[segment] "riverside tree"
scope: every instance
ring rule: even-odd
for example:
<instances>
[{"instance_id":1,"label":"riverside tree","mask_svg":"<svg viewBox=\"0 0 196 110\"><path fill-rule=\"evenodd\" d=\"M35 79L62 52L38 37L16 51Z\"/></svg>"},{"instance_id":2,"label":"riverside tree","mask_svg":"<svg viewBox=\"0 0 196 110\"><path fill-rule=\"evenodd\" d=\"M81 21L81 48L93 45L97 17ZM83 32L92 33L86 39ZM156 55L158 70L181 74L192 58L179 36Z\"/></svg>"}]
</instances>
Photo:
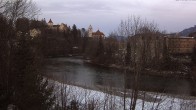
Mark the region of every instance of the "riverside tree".
<instances>
[{"instance_id":1,"label":"riverside tree","mask_svg":"<svg viewBox=\"0 0 196 110\"><path fill-rule=\"evenodd\" d=\"M11 78L10 74L11 66L11 59L13 55L12 54L12 50L11 52L12 45L10 45L12 41L10 40L13 36L14 35L13 30L13 28L9 23L6 18L1 15L0 18L0 50L0 109L5 109L7 104L9 103L9 100L11 96L11 92L10 89L12 88L9 79Z\"/></svg>"},{"instance_id":2,"label":"riverside tree","mask_svg":"<svg viewBox=\"0 0 196 110\"><path fill-rule=\"evenodd\" d=\"M41 68L43 58L42 56L42 52L39 48L40 46L41 38L32 38L29 33L30 23L29 19L35 15L36 11L32 12L30 7L34 7L33 2L29 0L15 0L13 1L9 0L5 0L5 2L0 2L0 6L1 11L0 20L0 79L0 109L7 109L8 105L11 104L17 108L23 110L33 110L37 109L38 110L49 109L53 104L54 96L52 95L53 87L48 85L48 81L45 79L43 79ZM6 3L6 5L2 5L2 3Z\"/></svg>"},{"instance_id":3,"label":"riverside tree","mask_svg":"<svg viewBox=\"0 0 196 110\"><path fill-rule=\"evenodd\" d=\"M139 83L141 72L146 68L152 65L152 64L156 64L157 66L159 60L161 59L161 54L163 47L163 45L161 45L162 39L161 34L158 29L156 24L153 22L149 22L145 20L143 20L139 17L135 16L130 16L132 17L128 17L128 19L124 20L122 20L119 26L118 30L119 32L117 33L121 36L128 37L127 40L127 45L126 52L121 56L125 56L122 62L129 68L132 68L132 71L134 75L132 86L130 109L130 110L134 110L136 106L136 103L138 95ZM124 73L126 77L126 70ZM128 82L125 83L125 84L126 85Z\"/></svg>"},{"instance_id":4,"label":"riverside tree","mask_svg":"<svg viewBox=\"0 0 196 110\"><path fill-rule=\"evenodd\" d=\"M131 48L130 43L131 42L127 41L127 45L125 59L125 65L127 66L131 64Z\"/></svg>"},{"instance_id":5,"label":"riverside tree","mask_svg":"<svg viewBox=\"0 0 196 110\"><path fill-rule=\"evenodd\" d=\"M18 44L16 48L14 53L15 55L13 61L13 69L12 73L13 79L12 78L13 86L13 95L11 103L12 103L18 107L18 108L23 110L27 109L32 110L36 109L39 110L48 109L52 106L54 99L52 95L53 87L50 87L47 80L44 80L42 74L40 70L42 58L38 50L34 44L38 45L36 43L36 39L32 39L29 35L23 34L19 36Z\"/></svg>"}]
</instances>

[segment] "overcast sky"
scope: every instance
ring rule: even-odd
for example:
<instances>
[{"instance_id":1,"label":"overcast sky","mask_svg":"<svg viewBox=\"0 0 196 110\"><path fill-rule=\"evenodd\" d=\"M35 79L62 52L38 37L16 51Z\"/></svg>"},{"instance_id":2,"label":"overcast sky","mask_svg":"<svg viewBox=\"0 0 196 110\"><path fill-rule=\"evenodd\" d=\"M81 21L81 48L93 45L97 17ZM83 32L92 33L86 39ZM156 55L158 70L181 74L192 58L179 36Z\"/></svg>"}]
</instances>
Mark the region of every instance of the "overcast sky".
<instances>
[{"instance_id":1,"label":"overcast sky","mask_svg":"<svg viewBox=\"0 0 196 110\"><path fill-rule=\"evenodd\" d=\"M38 18L46 18L47 22L50 18L53 20L54 24L58 24L62 23L62 22L71 26L75 23L78 28L83 28L83 27L87 29L90 24L93 26L94 32L98 29L103 32L107 35L111 32L118 29L117 28L120 23L120 21L125 19L131 15L139 16L144 19L151 21L153 21L158 24L159 28L168 32L177 32L182 30L186 28L193 27L196 23L196 0L34 0L37 4L40 9L42 14Z\"/></svg>"}]
</instances>

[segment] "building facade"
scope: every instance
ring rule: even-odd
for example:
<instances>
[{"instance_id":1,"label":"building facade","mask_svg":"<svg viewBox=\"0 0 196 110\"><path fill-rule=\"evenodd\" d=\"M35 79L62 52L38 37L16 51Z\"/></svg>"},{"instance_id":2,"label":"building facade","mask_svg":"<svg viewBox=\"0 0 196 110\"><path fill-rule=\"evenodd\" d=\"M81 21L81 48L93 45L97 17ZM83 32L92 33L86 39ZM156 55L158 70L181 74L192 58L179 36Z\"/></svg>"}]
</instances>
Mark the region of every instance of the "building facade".
<instances>
[{"instance_id":1,"label":"building facade","mask_svg":"<svg viewBox=\"0 0 196 110\"><path fill-rule=\"evenodd\" d=\"M48 24L48 28L53 30L62 32L66 31L68 27L67 26L66 24L62 23L60 24L62 25L54 25L51 19L50 19L48 23L46 24Z\"/></svg>"},{"instance_id":2,"label":"building facade","mask_svg":"<svg viewBox=\"0 0 196 110\"><path fill-rule=\"evenodd\" d=\"M41 31L39 29L35 29L35 28L31 30L30 31L30 36L34 38L39 36L40 34L41 36Z\"/></svg>"},{"instance_id":3,"label":"building facade","mask_svg":"<svg viewBox=\"0 0 196 110\"><path fill-rule=\"evenodd\" d=\"M169 53L172 54L190 54L192 53L196 43L196 41L194 37L165 37L166 45Z\"/></svg>"}]
</instances>

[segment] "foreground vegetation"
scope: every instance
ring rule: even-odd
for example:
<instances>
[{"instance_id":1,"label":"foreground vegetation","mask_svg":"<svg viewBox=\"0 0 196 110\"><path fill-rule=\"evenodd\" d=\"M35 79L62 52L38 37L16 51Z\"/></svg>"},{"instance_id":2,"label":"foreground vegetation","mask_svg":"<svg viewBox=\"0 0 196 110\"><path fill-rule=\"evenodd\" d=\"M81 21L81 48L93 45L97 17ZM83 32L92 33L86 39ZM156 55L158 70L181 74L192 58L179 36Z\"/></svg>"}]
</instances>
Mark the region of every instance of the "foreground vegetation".
<instances>
[{"instance_id":1,"label":"foreground vegetation","mask_svg":"<svg viewBox=\"0 0 196 110\"><path fill-rule=\"evenodd\" d=\"M29 11L36 11L33 2L27 0L23 0L9 1L1 0L0 3L1 7L0 20L0 110L7 110L8 107L11 107L12 109L27 110L46 110L50 108L54 103L53 87L48 85L48 81L43 79L42 70L41 72L43 58L42 51L40 47L41 43L41 38L34 38L30 36L29 31L32 28L40 22L32 21L34 20L29 20L30 15L34 13Z\"/></svg>"},{"instance_id":2,"label":"foreground vegetation","mask_svg":"<svg viewBox=\"0 0 196 110\"><path fill-rule=\"evenodd\" d=\"M77 97L73 96L74 100L70 101L70 105L67 104L66 100L62 100L61 105L54 101L58 99L55 95L53 86L48 84L47 80L43 78L42 67L44 57L52 57L65 56L70 54L73 55L82 55L85 59L89 59L94 63L110 66L110 65L126 67L123 74L129 74L129 69L132 69L134 75L133 82L133 89L130 94L131 98L130 100L129 109L134 110L136 107L139 91L139 80L142 72L147 69L155 69L159 70L170 69L171 71L180 70L180 72L184 72L184 65L176 60L171 59L171 57L166 51L163 43L162 42L163 35L154 23L148 22L137 17L133 16L122 22L120 24L118 32L111 33L109 37L96 39L89 38L86 29L79 30L75 25L63 32L55 31L47 28L47 24L45 20L40 21L33 19L39 10L33 2L29 0L17 0L13 1L9 0L0 0L0 109L6 110L8 106L13 105L13 108L24 110L47 110L52 108L59 109L68 109L75 110L79 109L78 106ZM95 101L92 97L85 105L89 110L95 109ZM37 36L31 36L29 31L33 29L37 29L41 30L41 34ZM125 102L126 104L126 90L125 88L122 104L124 109L126 109ZM62 98L66 97L64 90L66 90L66 86L62 85L61 92L62 90ZM108 109L116 109L114 108L115 103L112 103ZM113 100L113 98L108 98L105 100ZM106 101L105 104L110 102ZM124 37L118 37L120 36L126 36ZM195 59L193 55L193 60Z\"/></svg>"},{"instance_id":3,"label":"foreground vegetation","mask_svg":"<svg viewBox=\"0 0 196 110\"><path fill-rule=\"evenodd\" d=\"M57 81L50 80L55 86L56 92L55 90L56 97L57 95L55 106L56 107L52 109L65 110L63 109L72 110L124 110L122 109L131 110L158 110L165 110L169 109L174 110L194 110L195 108L196 103L195 101L195 97L188 96L167 94L152 92L139 91L137 99L135 108L134 109L132 103L133 99L131 98L132 94L132 90L129 89L123 90L123 88L115 88L111 86L106 87L106 86L98 88L101 90L92 90L82 87L75 86L66 84L69 82L60 83Z\"/></svg>"}]
</instances>

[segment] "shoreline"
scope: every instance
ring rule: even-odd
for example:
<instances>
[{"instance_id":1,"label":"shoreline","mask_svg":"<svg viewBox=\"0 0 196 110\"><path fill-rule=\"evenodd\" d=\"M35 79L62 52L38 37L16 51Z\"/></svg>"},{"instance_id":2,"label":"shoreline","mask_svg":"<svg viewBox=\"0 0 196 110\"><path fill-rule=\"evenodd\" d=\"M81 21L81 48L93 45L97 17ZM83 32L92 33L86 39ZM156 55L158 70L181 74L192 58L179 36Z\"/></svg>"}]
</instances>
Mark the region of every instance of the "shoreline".
<instances>
[{"instance_id":1,"label":"shoreline","mask_svg":"<svg viewBox=\"0 0 196 110\"><path fill-rule=\"evenodd\" d=\"M182 72L180 71L176 71L162 70L158 70L147 68L145 70L141 72L141 75L147 75L159 77L168 78L175 78L182 79L195 80L196 78L193 74L193 72L189 73ZM113 65L108 65L96 63L94 62L89 59L88 60L84 59L83 60L84 63L92 65L101 67L110 69L114 69L122 71L125 70L129 70L127 71L131 74L133 74L134 69L133 68L125 67L119 65L111 64Z\"/></svg>"},{"instance_id":2,"label":"shoreline","mask_svg":"<svg viewBox=\"0 0 196 110\"><path fill-rule=\"evenodd\" d=\"M193 71L195 70L195 73L191 71L190 73L186 73L181 71L177 71L161 70L149 68L145 68L141 73L141 75L146 75L158 77L167 78L171 78L184 79L191 80L196 82L196 69L196 65L192 67L195 67L195 69L193 69ZM102 64L94 62L89 58L85 58L84 56L80 55L66 55L66 56L50 57L45 57L48 58L67 58L82 59L84 64L86 64L94 66L102 67L108 69L113 69L121 71L128 70L129 75L130 74L133 74L134 69L129 67L124 67L120 65L112 64L110 65Z\"/></svg>"},{"instance_id":3,"label":"shoreline","mask_svg":"<svg viewBox=\"0 0 196 110\"><path fill-rule=\"evenodd\" d=\"M154 85L153 87L154 84L153 83L151 84L153 85L148 85L148 87L145 85L141 85L140 88L141 91L152 91L150 92L154 91L162 93L174 93L176 92L175 89L167 89L165 92L165 89L160 86L160 88L155 88L157 87L155 83L155 87ZM182 79L173 77L169 76L171 77L166 77L154 75L151 74L150 76L149 74L145 72L145 74L142 72L141 76L141 80L143 77L152 77L149 79L157 79L157 81L160 80L168 81L173 80L178 80L178 82L181 82L181 80ZM106 66L106 65L93 64L92 65L91 60L86 60L80 59L80 65L84 65L87 64L86 66L92 66L93 69L95 67L102 69L110 70L111 68L111 67ZM57 74L57 76L52 74L44 74L48 77L53 78L59 78ZM195 91L195 89L191 89L191 90L189 94L189 95L194 96L196 95L194 91ZM128 71L126 75L130 76L127 80L131 81L130 80L131 76L133 76L133 73L130 72L129 74ZM195 87L195 83L193 81L185 79L187 81L191 84L191 83L194 84L190 87ZM117 73L122 74L123 74L123 70L124 69L120 68L122 70L120 70L116 68L115 68L117 72L118 70L119 72ZM131 87L130 83L128 86L127 84L127 88L131 88ZM187 94L186 91L181 94ZM69 58L74 59L73 57L69 57L68 60ZM67 80L65 80L69 82L71 81ZM98 84L100 88L100 86L103 86ZM151 72L151 70L147 71L150 72ZM68 57L64 57L65 59ZM61 62L62 64L65 62ZM153 72L155 73L158 71ZM60 79L62 80L61 77ZM163 84L164 86L164 81ZM57 61L59 61L58 59ZM114 68L113 66L112 69L113 68ZM113 71L115 71L114 69ZM144 74L144 76L142 75ZM167 83L166 85L168 85ZM101 67L98 67L99 66ZM94 65L94 67L93 66Z\"/></svg>"}]
</instances>

